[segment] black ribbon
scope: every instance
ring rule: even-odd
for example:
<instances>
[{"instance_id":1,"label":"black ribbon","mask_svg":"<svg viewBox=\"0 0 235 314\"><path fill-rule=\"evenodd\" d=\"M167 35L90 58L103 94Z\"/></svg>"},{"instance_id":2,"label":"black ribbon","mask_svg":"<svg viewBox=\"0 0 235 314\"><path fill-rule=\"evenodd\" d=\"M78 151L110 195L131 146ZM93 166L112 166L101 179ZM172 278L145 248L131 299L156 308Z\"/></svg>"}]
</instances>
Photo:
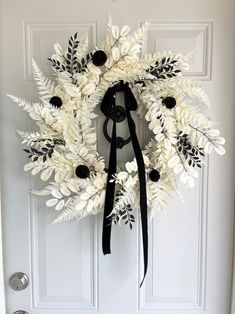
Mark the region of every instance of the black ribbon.
<instances>
[{"instance_id":1,"label":"black ribbon","mask_svg":"<svg viewBox=\"0 0 235 314\"><path fill-rule=\"evenodd\" d=\"M137 109L137 102L128 84L122 81L107 90L101 103L101 110L105 115L106 117L110 117L112 112L115 112L116 105L115 100L116 91L124 91L125 106L128 125L133 148L137 162L140 191L140 207L142 231L144 266L144 275L140 287L142 286L147 272L148 258L148 232L147 209L147 199L146 186L145 167L142 153L135 130L135 125L130 112ZM113 176L116 172L116 160L117 162L116 153L116 122L114 117L113 122L112 138L109 159L109 163L107 181L105 201L104 210L103 223L102 246L104 254L110 254L111 252L110 246L111 234L111 228L112 228L109 216L112 212L115 194L115 182L110 182Z\"/></svg>"}]
</instances>

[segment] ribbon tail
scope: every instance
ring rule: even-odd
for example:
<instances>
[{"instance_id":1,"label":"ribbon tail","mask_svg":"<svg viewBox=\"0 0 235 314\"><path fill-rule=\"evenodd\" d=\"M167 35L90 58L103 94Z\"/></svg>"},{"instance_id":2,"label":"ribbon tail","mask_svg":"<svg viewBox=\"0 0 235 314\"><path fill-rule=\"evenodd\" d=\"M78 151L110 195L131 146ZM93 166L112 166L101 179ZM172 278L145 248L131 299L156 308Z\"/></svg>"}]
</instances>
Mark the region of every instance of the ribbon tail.
<instances>
[{"instance_id":1,"label":"ribbon tail","mask_svg":"<svg viewBox=\"0 0 235 314\"><path fill-rule=\"evenodd\" d=\"M115 121L113 122L112 139L110 151L109 162L107 181L105 200L104 210L103 221L102 244L103 254L110 254L111 252L110 246L111 238L111 230L112 226L110 217L108 217L111 213L112 212L115 193L115 180L114 182L110 182L113 176L116 172L116 158L117 160L116 153L116 123Z\"/></svg>"},{"instance_id":2,"label":"ribbon tail","mask_svg":"<svg viewBox=\"0 0 235 314\"><path fill-rule=\"evenodd\" d=\"M138 171L140 191L140 210L141 214L142 236L143 247L144 267L144 275L142 280L140 286L141 287L144 281L147 272L148 260L148 230L147 207L147 198L146 185L145 168L144 161L141 149L138 140L135 130L135 125L130 113L130 102L131 100L128 94L125 91L125 104L128 124L132 141L133 150L135 154L138 167ZM129 92L131 92L128 86Z\"/></svg>"}]
</instances>

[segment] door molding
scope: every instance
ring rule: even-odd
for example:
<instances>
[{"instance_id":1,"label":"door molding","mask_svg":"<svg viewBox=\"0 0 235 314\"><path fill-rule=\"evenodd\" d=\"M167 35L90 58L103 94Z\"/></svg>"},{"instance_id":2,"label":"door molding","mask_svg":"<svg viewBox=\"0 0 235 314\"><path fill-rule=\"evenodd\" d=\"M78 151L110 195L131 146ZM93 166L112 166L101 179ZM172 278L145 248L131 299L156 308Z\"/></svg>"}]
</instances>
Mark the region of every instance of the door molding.
<instances>
[{"instance_id":1,"label":"door molding","mask_svg":"<svg viewBox=\"0 0 235 314\"><path fill-rule=\"evenodd\" d=\"M0 191L0 313L6 314L5 303L5 294L4 283L3 260L3 251L2 246L3 248L2 230L2 219L1 202L1 188Z\"/></svg>"},{"instance_id":2,"label":"door molding","mask_svg":"<svg viewBox=\"0 0 235 314\"><path fill-rule=\"evenodd\" d=\"M230 306L230 314L235 314L235 249L233 244L233 262L232 279L231 291ZM235 226L234 228L234 245L235 243Z\"/></svg>"}]
</instances>

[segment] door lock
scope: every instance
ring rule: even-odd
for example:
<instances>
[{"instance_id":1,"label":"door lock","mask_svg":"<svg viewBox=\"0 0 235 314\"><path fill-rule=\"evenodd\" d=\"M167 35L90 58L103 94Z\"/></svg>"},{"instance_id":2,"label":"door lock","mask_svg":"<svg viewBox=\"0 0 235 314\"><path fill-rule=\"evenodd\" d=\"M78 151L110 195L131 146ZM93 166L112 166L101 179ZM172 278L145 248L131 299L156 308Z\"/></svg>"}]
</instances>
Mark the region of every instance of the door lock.
<instances>
[{"instance_id":1,"label":"door lock","mask_svg":"<svg viewBox=\"0 0 235 314\"><path fill-rule=\"evenodd\" d=\"M11 288L17 291L20 291L26 289L27 285L28 287L29 280L26 274L25 274L21 272L16 272L18 273L15 273L11 276L9 281ZM27 312L21 311L17 311L19 312L14 312L17 314L27 314Z\"/></svg>"}]
</instances>

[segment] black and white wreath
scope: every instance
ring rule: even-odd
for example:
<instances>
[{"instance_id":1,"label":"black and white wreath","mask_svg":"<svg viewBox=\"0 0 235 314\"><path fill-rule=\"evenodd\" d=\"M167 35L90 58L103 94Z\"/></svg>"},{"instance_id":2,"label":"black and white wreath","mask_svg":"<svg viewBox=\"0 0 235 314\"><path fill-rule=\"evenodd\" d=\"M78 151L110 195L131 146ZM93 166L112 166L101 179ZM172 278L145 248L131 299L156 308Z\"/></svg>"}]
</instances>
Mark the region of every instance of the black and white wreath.
<instances>
[{"instance_id":1,"label":"black and white wreath","mask_svg":"<svg viewBox=\"0 0 235 314\"><path fill-rule=\"evenodd\" d=\"M173 192L177 190L176 177L187 187L192 188L195 184L194 180L198 175L196 168L202 168L204 156L214 150L222 156L225 152L223 146L225 142L218 129L214 128L212 121L202 114L194 104L198 102L208 104L209 100L200 83L182 77L182 72L188 69L187 56L167 52L142 53L142 48L148 26L147 22L131 34L129 25L120 28L109 20L105 40L90 52L87 36L79 39L77 33L69 38L66 51L57 42L54 47L55 53L49 58L56 77L55 83L45 77L33 60L34 77L38 87L40 102L32 103L22 99L10 96L36 123L38 130L33 132L18 131L26 146L25 150L29 160L23 169L34 175L40 174L41 180L50 182L40 191L34 191L36 195L47 196L46 205L54 208L59 214L54 222L61 222L74 219L79 220L90 215L95 215L104 211L105 206L109 208L105 213L106 226L124 222L132 228L135 218L134 210L140 207L142 216L142 227L146 229L147 223L147 213L150 218L165 209ZM113 122L113 130L110 138L111 148L109 164L98 154L96 145L97 137L94 120L98 118L94 110L101 104L101 111ZM126 117L128 121L131 141L135 152L135 158L123 164L116 165L116 148L121 148L125 143L124 139L116 136L116 123ZM136 110L140 119L145 120L152 134L151 139L141 151L135 132L134 122L131 116L131 110ZM115 103L115 95L119 90L125 93L125 107L121 109ZM104 252L109 253L107 246Z\"/></svg>"}]
</instances>

